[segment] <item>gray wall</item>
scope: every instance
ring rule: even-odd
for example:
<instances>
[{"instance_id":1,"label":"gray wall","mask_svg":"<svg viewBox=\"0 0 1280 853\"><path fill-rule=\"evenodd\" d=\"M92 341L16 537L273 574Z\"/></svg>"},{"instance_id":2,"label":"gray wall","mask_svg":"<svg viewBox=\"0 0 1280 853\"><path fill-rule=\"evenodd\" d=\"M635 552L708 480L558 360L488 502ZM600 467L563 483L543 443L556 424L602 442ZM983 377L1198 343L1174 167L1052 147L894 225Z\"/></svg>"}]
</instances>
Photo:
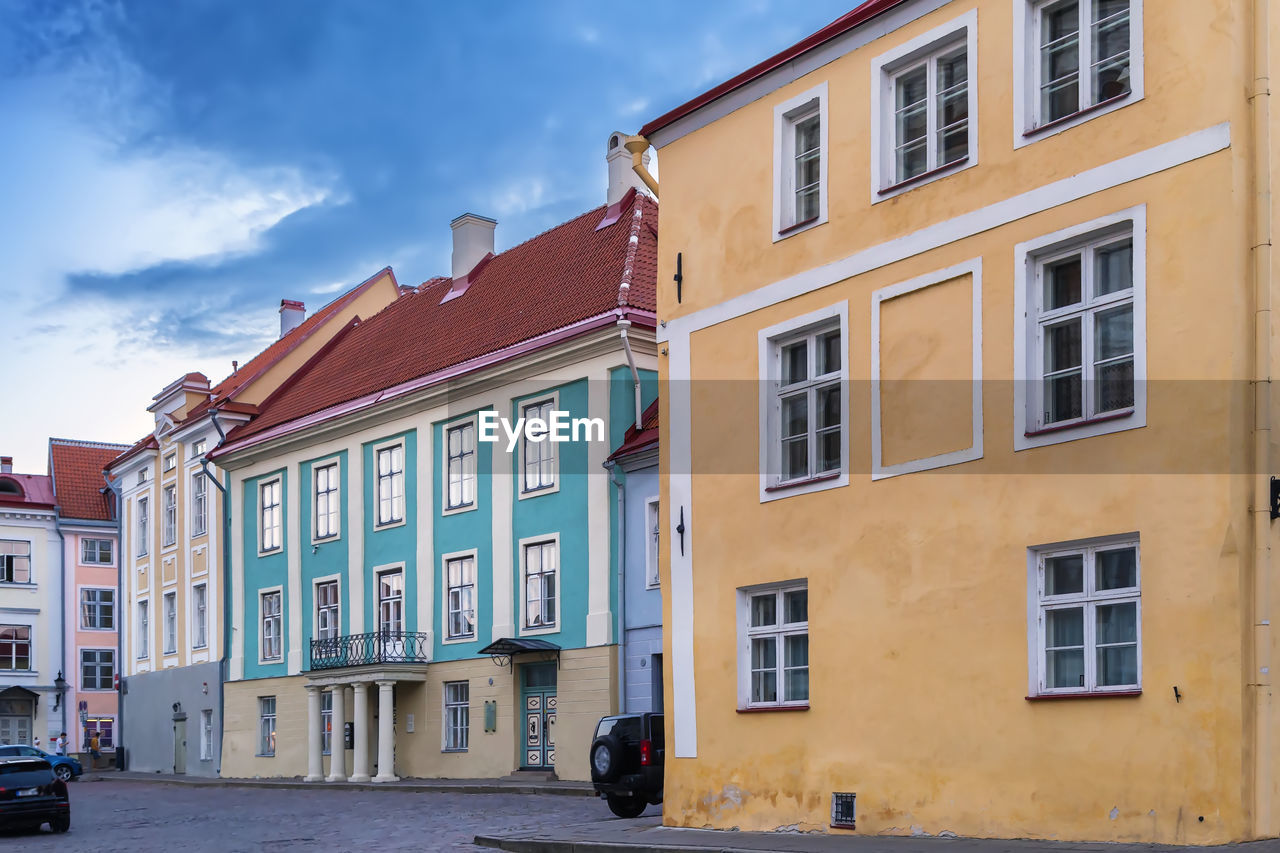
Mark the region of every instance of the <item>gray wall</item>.
<instances>
[{"instance_id":1,"label":"gray wall","mask_svg":"<svg viewBox=\"0 0 1280 853\"><path fill-rule=\"evenodd\" d=\"M186 714L186 774L194 776L217 776L219 771L221 750L220 663L213 662L132 676L125 679L127 692L121 697L124 707L121 743L126 751L126 767L129 771L174 773L174 703L180 703L182 712ZM213 718L213 747L211 760L200 760L200 711L210 708Z\"/></svg>"},{"instance_id":2,"label":"gray wall","mask_svg":"<svg viewBox=\"0 0 1280 853\"><path fill-rule=\"evenodd\" d=\"M626 522L624 552L624 581L626 588L626 608L624 629L626 682L624 712L660 711L661 671L654 658L662 654L662 597L660 588L650 589L646 588L646 565L649 530L647 515L647 502L659 494L658 468L655 460L651 466L625 469L625 506Z\"/></svg>"}]
</instances>

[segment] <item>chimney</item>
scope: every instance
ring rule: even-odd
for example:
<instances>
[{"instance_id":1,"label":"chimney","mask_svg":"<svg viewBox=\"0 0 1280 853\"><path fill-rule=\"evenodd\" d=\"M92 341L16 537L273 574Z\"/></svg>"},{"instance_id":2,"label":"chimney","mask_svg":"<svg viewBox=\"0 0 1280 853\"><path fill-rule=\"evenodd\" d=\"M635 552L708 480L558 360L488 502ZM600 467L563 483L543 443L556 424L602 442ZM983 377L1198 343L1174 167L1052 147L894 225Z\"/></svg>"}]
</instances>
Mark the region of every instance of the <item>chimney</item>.
<instances>
[{"instance_id":1,"label":"chimney","mask_svg":"<svg viewBox=\"0 0 1280 853\"><path fill-rule=\"evenodd\" d=\"M12 474L13 463L12 457L8 456L0 456L0 474Z\"/></svg>"},{"instance_id":2,"label":"chimney","mask_svg":"<svg viewBox=\"0 0 1280 853\"><path fill-rule=\"evenodd\" d=\"M279 311L280 315L280 338L282 338L302 323L305 317L305 304L301 301L282 299Z\"/></svg>"},{"instance_id":3,"label":"chimney","mask_svg":"<svg viewBox=\"0 0 1280 853\"><path fill-rule=\"evenodd\" d=\"M494 252L494 232L497 224L496 220L470 213L466 213L451 221L450 225L453 236L452 263L452 279L463 279L486 255Z\"/></svg>"},{"instance_id":4,"label":"chimney","mask_svg":"<svg viewBox=\"0 0 1280 853\"><path fill-rule=\"evenodd\" d=\"M606 160L608 168L608 183L606 204L612 205L620 200L630 188L634 187L643 192L644 186L642 181L632 168L632 155L624 146L627 135L621 132L613 132L609 137L607 145ZM646 151L641 160L647 169L650 159L650 154Z\"/></svg>"}]
</instances>

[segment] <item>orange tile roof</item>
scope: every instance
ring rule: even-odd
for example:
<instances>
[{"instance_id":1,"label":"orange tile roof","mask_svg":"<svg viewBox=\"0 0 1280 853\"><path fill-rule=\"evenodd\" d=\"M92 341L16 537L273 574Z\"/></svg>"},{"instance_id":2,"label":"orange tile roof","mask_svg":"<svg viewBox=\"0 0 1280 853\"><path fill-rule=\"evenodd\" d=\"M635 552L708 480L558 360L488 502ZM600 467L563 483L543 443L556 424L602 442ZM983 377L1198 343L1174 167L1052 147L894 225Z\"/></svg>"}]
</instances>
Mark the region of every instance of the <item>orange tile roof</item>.
<instances>
[{"instance_id":1,"label":"orange tile roof","mask_svg":"<svg viewBox=\"0 0 1280 853\"><path fill-rule=\"evenodd\" d=\"M111 521L112 517L108 497L101 491L106 487L102 471L108 463L127 449L126 445L52 438L49 443L50 471L55 499L60 509L61 516L67 518Z\"/></svg>"}]
</instances>

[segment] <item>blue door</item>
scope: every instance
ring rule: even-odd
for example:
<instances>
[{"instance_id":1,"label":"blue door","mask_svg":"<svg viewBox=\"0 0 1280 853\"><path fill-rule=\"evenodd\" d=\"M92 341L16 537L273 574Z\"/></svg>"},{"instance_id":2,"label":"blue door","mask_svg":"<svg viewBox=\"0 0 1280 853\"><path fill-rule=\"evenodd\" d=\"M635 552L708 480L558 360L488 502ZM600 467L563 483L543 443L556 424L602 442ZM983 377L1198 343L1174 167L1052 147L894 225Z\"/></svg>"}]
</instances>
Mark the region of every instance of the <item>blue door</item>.
<instances>
[{"instance_id":1,"label":"blue door","mask_svg":"<svg viewBox=\"0 0 1280 853\"><path fill-rule=\"evenodd\" d=\"M557 703L556 690L556 665L552 663L522 664L521 670L524 729L521 765L523 769L554 769L555 759L555 724Z\"/></svg>"}]
</instances>

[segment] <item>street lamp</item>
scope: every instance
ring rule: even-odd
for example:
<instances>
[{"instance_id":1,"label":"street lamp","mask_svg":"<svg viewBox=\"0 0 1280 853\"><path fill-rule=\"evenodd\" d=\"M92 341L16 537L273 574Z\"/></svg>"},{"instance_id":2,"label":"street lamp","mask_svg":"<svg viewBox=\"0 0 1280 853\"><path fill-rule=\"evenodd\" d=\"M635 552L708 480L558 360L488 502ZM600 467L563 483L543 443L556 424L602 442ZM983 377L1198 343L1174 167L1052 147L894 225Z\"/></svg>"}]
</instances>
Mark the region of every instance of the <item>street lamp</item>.
<instances>
[{"instance_id":1,"label":"street lamp","mask_svg":"<svg viewBox=\"0 0 1280 853\"><path fill-rule=\"evenodd\" d=\"M61 706L63 697L67 691L67 682L63 676L63 672L59 670L54 682L55 690L55 703L53 709L55 711L59 710Z\"/></svg>"}]
</instances>

